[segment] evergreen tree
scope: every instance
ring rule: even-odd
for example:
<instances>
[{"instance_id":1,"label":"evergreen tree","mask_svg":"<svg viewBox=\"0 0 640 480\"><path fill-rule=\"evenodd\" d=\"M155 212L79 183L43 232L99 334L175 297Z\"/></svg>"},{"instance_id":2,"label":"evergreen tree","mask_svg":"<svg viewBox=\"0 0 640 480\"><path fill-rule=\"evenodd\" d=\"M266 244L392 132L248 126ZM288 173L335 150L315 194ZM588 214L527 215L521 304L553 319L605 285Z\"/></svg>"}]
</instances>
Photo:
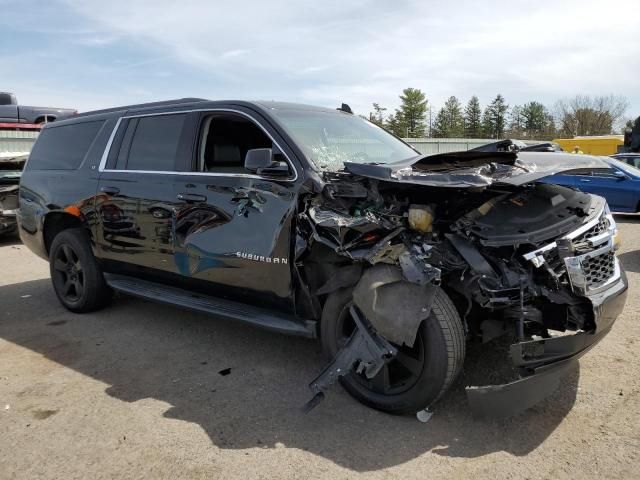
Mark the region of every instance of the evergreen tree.
<instances>
[{"instance_id":1,"label":"evergreen tree","mask_svg":"<svg viewBox=\"0 0 640 480\"><path fill-rule=\"evenodd\" d=\"M536 101L532 101L522 106L522 114L524 126L527 136L531 138L536 138L543 134L546 130L549 117L549 113L544 105Z\"/></svg>"},{"instance_id":2,"label":"evergreen tree","mask_svg":"<svg viewBox=\"0 0 640 480\"><path fill-rule=\"evenodd\" d=\"M403 130L402 137L419 138L425 136L426 128L426 115L428 102L425 95L421 90L412 88L406 88L400 96L401 102L400 108L396 112L395 117Z\"/></svg>"},{"instance_id":3,"label":"evergreen tree","mask_svg":"<svg viewBox=\"0 0 640 480\"><path fill-rule=\"evenodd\" d=\"M388 115L387 119L384 123L384 127L390 132L397 136L403 138L406 134L406 130L403 125L398 111L395 112L397 113Z\"/></svg>"},{"instance_id":4,"label":"evergreen tree","mask_svg":"<svg viewBox=\"0 0 640 480\"><path fill-rule=\"evenodd\" d=\"M439 110L439 111L433 124L431 135L434 138L447 138L447 116L444 107Z\"/></svg>"},{"instance_id":5,"label":"evergreen tree","mask_svg":"<svg viewBox=\"0 0 640 480\"><path fill-rule=\"evenodd\" d=\"M495 138L496 139L504 137L506 120L506 113L509 108L501 94L498 94L494 100L485 109L483 117L483 127L485 134L491 138Z\"/></svg>"},{"instance_id":6,"label":"evergreen tree","mask_svg":"<svg viewBox=\"0 0 640 480\"><path fill-rule=\"evenodd\" d=\"M478 97L473 95L465 107L464 116L464 123L465 129L464 136L468 138L480 138L482 135L482 113Z\"/></svg>"},{"instance_id":7,"label":"evergreen tree","mask_svg":"<svg viewBox=\"0 0 640 480\"><path fill-rule=\"evenodd\" d=\"M462 137L464 133L464 119L462 115L461 106L459 101L455 96L451 96L445 103L437 115L432 136L439 138L456 137Z\"/></svg>"}]
</instances>

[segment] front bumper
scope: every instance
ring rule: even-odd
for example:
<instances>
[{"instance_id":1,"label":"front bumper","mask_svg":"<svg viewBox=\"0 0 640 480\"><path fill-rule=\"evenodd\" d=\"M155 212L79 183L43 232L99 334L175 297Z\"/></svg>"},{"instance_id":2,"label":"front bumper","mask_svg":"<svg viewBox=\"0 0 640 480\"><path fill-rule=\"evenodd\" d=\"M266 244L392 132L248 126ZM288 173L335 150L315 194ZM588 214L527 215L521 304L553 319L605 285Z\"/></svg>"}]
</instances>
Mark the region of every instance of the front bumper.
<instances>
[{"instance_id":1,"label":"front bumper","mask_svg":"<svg viewBox=\"0 0 640 480\"><path fill-rule=\"evenodd\" d=\"M520 369L521 378L511 383L487 386L470 386L466 388L468 400L473 414L478 417L508 417L529 408L550 395L556 390L566 373L570 371L577 360L604 337L610 330L615 320L623 310L626 300L628 285L624 271L620 268L620 276L617 282L611 285L607 289L586 297L592 302L596 326L595 330L587 332L581 331L575 334L519 343L511 346L510 352L513 363Z\"/></svg>"}]
</instances>

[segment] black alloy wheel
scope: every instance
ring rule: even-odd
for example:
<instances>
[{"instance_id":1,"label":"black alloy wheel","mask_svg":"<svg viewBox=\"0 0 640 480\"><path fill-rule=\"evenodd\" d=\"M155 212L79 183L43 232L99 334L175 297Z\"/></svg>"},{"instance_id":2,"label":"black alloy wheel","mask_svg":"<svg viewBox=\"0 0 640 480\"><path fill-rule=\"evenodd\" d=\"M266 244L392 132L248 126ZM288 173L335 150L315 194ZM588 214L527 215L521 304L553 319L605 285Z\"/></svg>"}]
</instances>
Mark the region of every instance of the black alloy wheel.
<instances>
[{"instance_id":1,"label":"black alloy wheel","mask_svg":"<svg viewBox=\"0 0 640 480\"><path fill-rule=\"evenodd\" d=\"M71 228L58 233L53 240L49 251L50 267L50 272L55 292L63 306L73 312L79 313L97 310L107 305L112 297L112 291L106 283L101 269L92 252L90 236L85 228Z\"/></svg>"},{"instance_id":2,"label":"black alloy wheel","mask_svg":"<svg viewBox=\"0 0 640 480\"><path fill-rule=\"evenodd\" d=\"M56 252L56 256L53 260L53 267L55 278L53 279L56 284L60 286L60 294L69 302L74 303L81 299L84 292L84 272L78 255L74 250L72 246L68 244L62 244Z\"/></svg>"}]
</instances>

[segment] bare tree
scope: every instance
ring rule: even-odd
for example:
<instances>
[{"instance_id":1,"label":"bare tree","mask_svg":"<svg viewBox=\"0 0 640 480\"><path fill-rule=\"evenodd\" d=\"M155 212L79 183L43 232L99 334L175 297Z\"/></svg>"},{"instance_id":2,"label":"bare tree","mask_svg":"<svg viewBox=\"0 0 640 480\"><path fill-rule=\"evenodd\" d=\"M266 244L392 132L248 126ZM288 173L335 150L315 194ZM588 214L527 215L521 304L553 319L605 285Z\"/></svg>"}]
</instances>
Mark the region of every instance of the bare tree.
<instances>
[{"instance_id":1,"label":"bare tree","mask_svg":"<svg viewBox=\"0 0 640 480\"><path fill-rule=\"evenodd\" d=\"M629 103L626 98L612 95L606 96L594 96L578 95L572 98L561 100L556 103L556 114L561 135L568 136L599 135L611 134L618 122L622 120Z\"/></svg>"}]
</instances>

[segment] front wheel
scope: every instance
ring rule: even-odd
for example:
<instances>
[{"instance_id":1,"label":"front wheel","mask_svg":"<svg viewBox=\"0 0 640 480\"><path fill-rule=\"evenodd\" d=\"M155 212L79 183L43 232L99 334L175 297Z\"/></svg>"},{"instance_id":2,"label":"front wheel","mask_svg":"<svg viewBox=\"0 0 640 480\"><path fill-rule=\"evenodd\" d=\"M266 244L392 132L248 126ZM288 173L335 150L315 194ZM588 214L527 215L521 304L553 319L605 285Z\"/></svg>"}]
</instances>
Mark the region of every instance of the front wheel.
<instances>
[{"instance_id":1,"label":"front wheel","mask_svg":"<svg viewBox=\"0 0 640 480\"><path fill-rule=\"evenodd\" d=\"M412 413L430 406L444 394L454 381L461 370L465 355L465 335L461 320L451 300L442 289L437 288L432 309L428 318L421 323L413 347L400 346L396 357L384 367L376 377L369 379L354 372L341 378L341 384L355 398L366 405L379 410L395 414ZM324 306L321 322L321 340L325 354L332 358L346 342L355 328L355 324L349 312L352 301L352 289L342 289L330 294Z\"/></svg>"},{"instance_id":2,"label":"front wheel","mask_svg":"<svg viewBox=\"0 0 640 480\"><path fill-rule=\"evenodd\" d=\"M106 284L101 270L90 248L88 235L83 228L74 228L61 231L53 240L49 254L50 264L50 272L54 289L61 303L70 311L78 313L94 311L106 305L112 297L112 291Z\"/></svg>"}]
</instances>

